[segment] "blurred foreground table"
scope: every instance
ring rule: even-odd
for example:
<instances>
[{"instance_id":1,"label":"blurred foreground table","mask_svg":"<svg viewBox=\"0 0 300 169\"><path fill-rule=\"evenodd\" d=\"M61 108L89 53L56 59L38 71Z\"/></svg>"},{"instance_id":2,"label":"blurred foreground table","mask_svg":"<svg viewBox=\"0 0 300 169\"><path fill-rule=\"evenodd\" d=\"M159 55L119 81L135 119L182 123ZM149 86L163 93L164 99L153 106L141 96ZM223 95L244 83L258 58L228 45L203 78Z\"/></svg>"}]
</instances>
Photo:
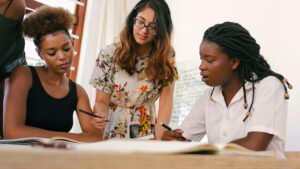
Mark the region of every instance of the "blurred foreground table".
<instances>
[{"instance_id":1,"label":"blurred foreground table","mask_svg":"<svg viewBox=\"0 0 300 169\"><path fill-rule=\"evenodd\" d=\"M108 169L182 169L201 169L205 168L214 169L241 169L245 168L250 169L250 168L261 169L300 169L300 159L295 158L289 159L280 159L268 157L238 156L203 155L193 154L144 154L140 153L130 154L119 153L121 154L111 153L107 153L91 151L81 151L69 149L61 149L13 145L0 145L0 168L3 169L91 169L95 168Z\"/></svg>"}]
</instances>

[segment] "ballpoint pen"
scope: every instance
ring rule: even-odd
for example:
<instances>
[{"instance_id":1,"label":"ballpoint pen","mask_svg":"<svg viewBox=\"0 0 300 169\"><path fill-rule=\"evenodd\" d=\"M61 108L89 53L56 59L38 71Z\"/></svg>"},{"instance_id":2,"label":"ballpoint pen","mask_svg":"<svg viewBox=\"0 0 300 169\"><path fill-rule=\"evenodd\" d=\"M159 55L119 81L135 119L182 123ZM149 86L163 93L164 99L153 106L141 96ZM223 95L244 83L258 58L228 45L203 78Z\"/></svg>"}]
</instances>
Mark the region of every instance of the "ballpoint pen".
<instances>
[{"instance_id":1,"label":"ballpoint pen","mask_svg":"<svg viewBox=\"0 0 300 169\"><path fill-rule=\"evenodd\" d=\"M167 125L163 123L160 123L160 125L167 129L167 130L172 131L171 127L170 127Z\"/></svg>"},{"instance_id":2,"label":"ballpoint pen","mask_svg":"<svg viewBox=\"0 0 300 169\"><path fill-rule=\"evenodd\" d=\"M104 118L99 116L98 116L94 114L88 112L81 109L78 110L83 113L84 113L93 117L102 118ZM111 122L108 120L106 120L106 122Z\"/></svg>"}]
</instances>

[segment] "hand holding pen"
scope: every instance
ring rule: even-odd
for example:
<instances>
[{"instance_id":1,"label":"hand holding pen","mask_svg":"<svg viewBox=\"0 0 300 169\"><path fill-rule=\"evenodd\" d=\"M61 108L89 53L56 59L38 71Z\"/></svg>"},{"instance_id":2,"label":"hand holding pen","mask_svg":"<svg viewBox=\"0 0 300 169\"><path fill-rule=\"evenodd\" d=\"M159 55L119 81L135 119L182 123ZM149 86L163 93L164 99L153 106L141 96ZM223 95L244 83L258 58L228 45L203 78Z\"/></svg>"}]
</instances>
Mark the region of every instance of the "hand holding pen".
<instances>
[{"instance_id":1,"label":"hand holding pen","mask_svg":"<svg viewBox=\"0 0 300 169\"><path fill-rule=\"evenodd\" d=\"M81 112L93 117L94 117L91 123L97 128L101 130L104 130L106 126L106 122L110 122L111 121L107 120L105 115L103 114L93 114L89 112L79 109L79 112Z\"/></svg>"},{"instance_id":2,"label":"hand holding pen","mask_svg":"<svg viewBox=\"0 0 300 169\"><path fill-rule=\"evenodd\" d=\"M170 127L167 125L163 123L161 123L161 126L167 129L168 130L164 131L162 138L162 140L167 141L175 140L180 141L187 141L187 139L182 136L182 135L184 131L180 129L178 129L172 130L171 127Z\"/></svg>"}]
</instances>

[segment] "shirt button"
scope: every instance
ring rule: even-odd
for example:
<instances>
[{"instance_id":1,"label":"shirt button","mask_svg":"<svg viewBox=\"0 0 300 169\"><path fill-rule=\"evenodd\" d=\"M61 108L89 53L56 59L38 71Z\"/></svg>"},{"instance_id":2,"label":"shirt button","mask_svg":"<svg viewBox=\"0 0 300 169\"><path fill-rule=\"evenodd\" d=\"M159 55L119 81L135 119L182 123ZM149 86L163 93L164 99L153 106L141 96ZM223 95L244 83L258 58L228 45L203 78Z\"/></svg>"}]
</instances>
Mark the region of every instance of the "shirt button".
<instances>
[{"instance_id":1,"label":"shirt button","mask_svg":"<svg viewBox=\"0 0 300 169\"><path fill-rule=\"evenodd\" d=\"M223 132L223 136L226 137L227 137L227 133L225 132Z\"/></svg>"}]
</instances>

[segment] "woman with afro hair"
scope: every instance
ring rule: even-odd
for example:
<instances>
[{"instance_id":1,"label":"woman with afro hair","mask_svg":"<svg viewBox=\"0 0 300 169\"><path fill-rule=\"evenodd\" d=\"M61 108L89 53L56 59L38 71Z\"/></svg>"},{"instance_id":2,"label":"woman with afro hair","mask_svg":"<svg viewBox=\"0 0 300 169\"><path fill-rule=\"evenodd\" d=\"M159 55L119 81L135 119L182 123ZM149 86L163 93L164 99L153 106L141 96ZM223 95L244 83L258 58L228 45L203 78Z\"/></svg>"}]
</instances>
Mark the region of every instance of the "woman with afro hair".
<instances>
[{"instance_id":1,"label":"woman with afro hair","mask_svg":"<svg viewBox=\"0 0 300 169\"><path fill-rule=\"evenodd\" d=\"M73 124L73 114L74 110L79 111L79 109L92 112L87 94L82 87L66 77L65 74L69 71L72 64L74 53L69 32L68 31L73 25L75 20L72 14L62 8L46 7L44 6L29 15L23 22L23 30L25 35L33 39L38 55L45 61L45 65L33 67L31 66L19 66L13 71L8 84L7 91L5 95L4 120L4 135L5 139L21 138L26 137L39 137L48 138L56 136L61 136L84 142L93 142L101 139L99 130L94 127L93 120L103 120L94 118L82 113L77 113L81 127L82 133L77 134L69 132Z\"/></svg>"}]
</instances>

